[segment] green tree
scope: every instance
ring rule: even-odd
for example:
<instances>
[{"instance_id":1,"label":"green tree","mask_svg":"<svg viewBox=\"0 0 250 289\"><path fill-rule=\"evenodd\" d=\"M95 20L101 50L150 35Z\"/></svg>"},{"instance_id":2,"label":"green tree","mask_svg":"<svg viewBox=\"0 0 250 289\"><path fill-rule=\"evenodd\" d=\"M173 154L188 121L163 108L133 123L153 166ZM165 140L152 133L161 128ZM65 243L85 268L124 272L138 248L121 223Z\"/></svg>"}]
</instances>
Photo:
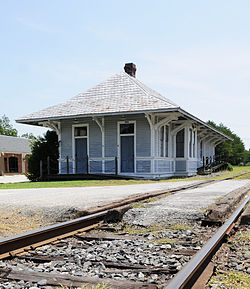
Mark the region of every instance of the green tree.
<instances>
[{"instance_id":1,"label":"green tree","mask_svg":"<svg viewBox=\"0 0 250 289\"><path fill-rule=\"evenodd\" d=\"M21 137L26 138L33 142L37 140L37 138L31 133L24 133L26 134L22 134Z\"/></svg>"},{"instance_id":2,"label":"green tree","mask_svg":"<svg viewBox=\"0 0 250 289\"><path fill-rule=\"evenodd\" d=\"M246 150L246 155L247 155L246 159L246 163L250 165L250 148L247 152Z\"/></svg>"},{"instance_id":3,"label":"green tree","mask_svg":"<svg viewBox=\"0 0 250 289\"><path fill-rule=\"evenodd\" d=\"M44 136L45 137L39 137L35 139L32 143L31 147L32 153L29 159L29 172L28 177L31 181L35 181L39 180L40 174L40 160L42 160L42 164L43 174L44 176L47 175L47 158L49 155L50 163L50 174L54 174L58 173L58 160L59 156L58 149L59 146L58 139L56 132L48 130Z\"/></svg>"},{"instance_id":4,"label":"green tree","mask_svg":"<svg viewBox=\"0 0 250 289\"><path fill-rule=\"evenodd\" d=\"M233 165L238 165L246 160L247 156L245 150L244 144L240 138L227 127L221 123L217 126L216 123L212 121L208 121L207 123L211 126L215 128L223 133L233 139L233 141L227 141L222 143L217 146L216 147L215 151L216 155L221 157L223 161L229 162Z\"/></svg>"},{"instance_id":5,"label":"green tree","mask_svg":"<svg viewBox=\"0 0 250 289\"><path fill-rule=\"evenodd\" d=\"M10 121L8 117L4 115L0 118L0 134L4 135L17 137L18 132L17 131L10 123Z\"/></svg>"}]
</instances>

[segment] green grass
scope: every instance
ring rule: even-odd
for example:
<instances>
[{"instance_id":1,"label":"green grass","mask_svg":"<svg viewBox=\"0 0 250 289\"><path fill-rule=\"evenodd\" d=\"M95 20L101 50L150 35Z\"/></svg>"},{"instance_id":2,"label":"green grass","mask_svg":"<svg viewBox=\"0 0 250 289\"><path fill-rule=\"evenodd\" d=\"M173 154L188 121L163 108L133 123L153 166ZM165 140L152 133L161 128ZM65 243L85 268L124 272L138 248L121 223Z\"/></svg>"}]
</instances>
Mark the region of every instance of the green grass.
<instances>
[{"instance_id":1,"label":"green grass","mask_svg":"<svg viewBox=\"0 0 250 289\"><path fill-rule=\"evenodd\" d=\"M188 224L184 223L175 223L177 224L170 225L169 229L174 230L190 230L192 229Z\"/></svg>"},{"instance_id":2,"label":"green grass","mask_svg":"<svg viewBox=\"0 0 250 289\"><path fill-rule=\"evenodd\" d=\"M117 179L103 180L83 180L65 181L43 182L32 182L16 183L0 184L0 189L18 189L41 188L49 188L72 187L79 187L102 186L109 186L126 185L143 184L147 184L161 182L174 182L181 181L204 180L209 180L207 179L215 180L219 180L228 177L234 176L245 172L250 171L250 166L234 166L234 171L225 171L221 172L219 176L212 177L204 176L197 176L186 178L175 178L164 180L160 180L156 181L152 180L121 180ZM250 178L250 173L246 175L239 178L243 179Z\"/></svg>"},{"instance_id":3,"label":"green grass","mask_svg":"<svg viewBox=\"0 0 250 289\"><path fill-rule=\"evenodd\" d=\"M70 187L79 187L108 186L127 185L142 184L146 184L160 182L173 181L192 180L190 179L173 179L156 181L152 180L125 180L112 179L108 180L82 180L66 181L62 181L40 182L32 182L14 183L0 184L0 189L12 189L45 188L49 188Z\"/></svg>"},{"instance_id":4,"label":"green grass","mask_svg":"<svg viewBox=\"0 0 250 289\"><path fill-rule=\"evenodd\" d=\"M250 288L250 275L244 272L230 271L226 271L228 272L216 272L216 275L212 277L210 281L209 280L209 284L212 288L216 288L239 289L245 289Z\"/></svg>"},{"instance_id":5,"label":"green grass","mask_svg":"<svg viewBox=\"0 0 250 289\"><path fill-rule=\"evenodd\" d=\"M157 234L157 232L161 231L166 229L168 227L164 224L160 223L156 224L154 224L144 228L145 227L139 227L127 225L121 230L118 230L117 233L122 234L136 235L141 234L149 233L153 233Z\"/></svg>"}]
</instances>

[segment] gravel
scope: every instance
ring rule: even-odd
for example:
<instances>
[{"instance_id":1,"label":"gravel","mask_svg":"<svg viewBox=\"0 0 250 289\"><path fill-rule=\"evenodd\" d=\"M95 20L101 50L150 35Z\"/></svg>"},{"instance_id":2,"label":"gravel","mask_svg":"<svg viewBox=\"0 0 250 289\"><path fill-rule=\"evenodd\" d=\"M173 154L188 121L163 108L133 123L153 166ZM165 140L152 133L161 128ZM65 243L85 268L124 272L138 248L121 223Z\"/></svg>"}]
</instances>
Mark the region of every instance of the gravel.
<instances>
[{"instance_id":1,"label":"gravel","mask_svg":"<svg viewBox=\"0 0 250 289\"><path fill-rule=\"evenodd\" d=\"M247 181L224 181L224 182L211 185L201 188L176 193L160 199L155 202L145 204L142 208L133 209L127 212L124 217L123 223L117 226L123 227L129 229L140 229L136 235L138 238L130 240L123 240L103 241L99 240L87 241L73 238L69 238L62 240L56 246L51 244L40 247L35 250L29 252L26 256L49 256L54 258L50 262L40 263L16 258L4 262L0 262L0 268L9 268L42 272L69 274L75 276L89 276L101 278L110 278L114 280L127 280L161 284L165 283L187 263L190 259L192 255L184 254L178 254L179 251L186 250L198 251L209 238L213 235L217 228L213 227L201 227L197 221L201 216L203 208L214 202L216 198L220 197L241 186L245 185ZM22 281L0 281L0 289L11 288L36 288L49 289L51 288L45 279L32 284ZM146 266L147 271L140 270L126 269L126 270L108 266L108 262L127 264L131 266ZM231 267L241 271L243 266L234 255L229 264ZM150 271L151 267L164 268L167 272ZM156 229L150 229L153 224L159 224ZM177 223L182 223L177 226L168 226ZM161 224L162 228L158 228Z\"/></svg>"},{"instance_id":2,"label":"gravel","mask_svg":"<svg viewBox=\"0 0 250 289\"><path fill-rule=\"evenodd\" d=\"M138 281L152 283L164 283L183 267L190 259L191 255L183 255L176 253L181 250L199 250L207 239L214 233L215 228L204 228L197 224L189 228L183 229L168 228L161 229L151 232L143 232L138 234L136 239L105 241L95 240L91 241L79 240L72 238L62 240L59 244L53 245L45 245L29 252L26 256L48 256L53 257L52 261L40 264L35 262L16 258L10 261L0 262L0 268L12 268L18 270L24 269L32 271L52 273L67 273L74 276L89 276L101 278L110 278L114 280L125 280ZM106 262L129 264L132 266L146 266L147 272L138 270L110 268ZM26 282L23 286L16 282L9 282L9 284L15 284L16 288L28 288ZM42 280L35 285L40 288L44 288L46 284L46 280ZM167 272L149 271L151 267L162 268Z\"/></svg>"},{"instance_id":3,"label":"gravel","mask_svg":"<svg viewBox=\"0 0 250 289\"><path fill-rule=\"evenodd\" d=\"M243 226L237 227L236 225L235 230L236 230L235 234L230 237L228 242L222 245L222 246L218 253L214 256L213 261L215 265L216 270L216 274L212 277L209 283L206 287L207 288L249 288L250 276L250 250L249 252L250 244L250 230L249 226ZM230 275L234 275L233 279L234 280L230 279ZM232 281L235 284L231 284Z\"/></svg>"}]
</instances>

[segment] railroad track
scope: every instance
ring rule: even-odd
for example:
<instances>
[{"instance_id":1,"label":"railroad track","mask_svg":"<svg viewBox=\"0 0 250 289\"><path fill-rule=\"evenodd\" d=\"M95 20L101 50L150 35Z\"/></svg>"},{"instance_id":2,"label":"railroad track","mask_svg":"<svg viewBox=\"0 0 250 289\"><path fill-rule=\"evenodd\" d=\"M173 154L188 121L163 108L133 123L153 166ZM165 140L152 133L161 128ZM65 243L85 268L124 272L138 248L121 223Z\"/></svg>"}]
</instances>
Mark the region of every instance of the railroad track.
<instances>
[{"instance_id":1,"label":"railroad track","mask_svg":"<svg viewBox=\"0 0 250 289\"><path fill-rule=\"evenodd\" d=\"M212 258L217 251L225 240L225 237L229 235L235 224L242 212L244 208L248 203L250 198L248 196L234 212L229 219L225 222L208 242L204 246L191 260L170 282L164 289L172 289L179 288L177 289L188 288L204 288L204 280L206 272L204 272Z\"/></svg>"},{"instance_id":2,"label":"railroad track","mask_svg":"<svg viewBox=\"0 0 250 289\"><path fill-rule=\"evenodd\" d=\"M104 218L109 214L109 210L100 210L103 208L96 208L96 212L90 215L49 227L13 237L0 240L0 259L4 259L6 266L0 264L0 277L3 280L12 280L28 282L34 282L38 284L43 280L47 285L56 286L60 284L67 286L80 286L84 283L91 285L104 282L109 284L114 288L158 288L158 285L162 286L178 272L179 268L176 267L174 262L179 259L180 268L195 255L196 271L189 269L193 274L180 284L182 278L179 274L183 274L187 276L188 269L182 269L170 283L166 288L189 288L198 277L198 271L207 262L202 262L202 265L198 265L197 256L202 255L202 250L207 248L207 243L199 253L195 254L201 245L206 241L204 234L193 236L191 242L184 241L179 238L175 246L165 246L155 240L153 240L149 251L156 250L155 252L164 251L161 254L169 259L169 264L161 266L143 265L135 261L131 263L129 259L125 262L106 261L102 259L98 261L92 260L91 265L93 267L101 262L105 268L105 274L99 274L100 278L95 276L89 277L73 274L68 275L56 273L49 271L29 271L31 265L37 268L37 264L47 264L53 262L77 263L81 267L88 262L88 258L81 259L77 258L69 252L65 256L61 255L50 256L50 252L58 252L63 247L65 249L75 247L79 250L88 251L93 245L93 249L111 243L106 242L122 243L140 242L135 246L144 248L147 253L147 245L145 248L145 240L141 240L145 236L133 238L130 236L118 234L91 234L86 232L102 226ZM135 278L128 281L114 280L115 274L120 275L123 273L141 274L139 280ZM206 185L216 181L207 181L193 185L171 190L172 193L179 191ZM166 192L162 191L155 193L137 197L132 201L142 201L148 198L166 194ZM206 250L206 258L211 256L215 249ZM112 209L122 205L119 203L114 203L107 208ZM217 234L217 246L224 239ZM151 284L143 283L151 278L156 277ZM25 270L24 264L28 266L29 270ZM172 259L168 257L177 256L177 259ZM22 270L18 266L20 261ZM213 236L213 230L209 233ZM150 274L150 278L144 277ZM126 201L122 206L127 205ZM14 270L16 266L19 270ZM204 254L202 259L205 260ZM224 226L229 223L227 221Z\"/></svg>"}]
</instances>

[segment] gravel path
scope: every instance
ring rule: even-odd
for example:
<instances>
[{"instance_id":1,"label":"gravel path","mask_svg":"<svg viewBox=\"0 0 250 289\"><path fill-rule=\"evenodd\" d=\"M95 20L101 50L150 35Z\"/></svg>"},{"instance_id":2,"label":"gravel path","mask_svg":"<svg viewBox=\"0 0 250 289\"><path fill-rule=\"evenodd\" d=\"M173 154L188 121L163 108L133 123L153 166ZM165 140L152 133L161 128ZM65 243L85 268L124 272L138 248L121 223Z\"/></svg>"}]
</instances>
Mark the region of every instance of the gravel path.
<instances>
[{"instance_id":1,"label":"gravel path","mask_svg":"<svg viewBox=\"0 0 250 289\"><path fill-rule=\"evenodd\" d=\"M199 182L200 181L180 181L178 182L164 182L148 184L127 185L119 186L91 187L60 188L8 189L4 189L0 190L0 218L4 218L6 214L1 215L1 211L5 213L6 207L9 213L7 217L11 219L11 215L17 211L21 211L29 219L37 215L39 215L42 220L42 225L47 225L58 222L65 221L75 216L75 212L94 206L102 205L113 201L120 200L135 194L145 193L160 190L166 190ZM3 233L0 226L0 237L5 236L7 232Z\"/></svg>"},{"instance_id":2,"label":"gravel path","mask_svg":"<svg viewBox=\"0 0 250 289\"><path fill-rule=\"evenodd\" d=\"M149 184L126 185L120 186L91 187L59 188L22 189L6 189L0 190L0 205L27 206L43 208L45 207L49 208L54 207L65 207L70 208L75 207L81 209L85 209L92 206L102 205L110 202L128 197L134 194L145 193L160 190L174 188L196 183L199 181L181 181L179 182L164 182Z\"/></svg>"},{"instance_id":3,"label":"gravel path","mask_svg":"<svg viewBox=\"0 0 250 289\"><path fill-rule=\"evenodd\" d=\"M164 222L174 223L181 222L187 222L202 218L202 210L215 202L216 199L222 197L232 191L250 183L250 180L226 180L203 187L179 192L161 199L155 202L149 203L143 207L130 210L125 214L123 220L130 225L148 226L155 223Z\"/></svg>"}]
</instances>

